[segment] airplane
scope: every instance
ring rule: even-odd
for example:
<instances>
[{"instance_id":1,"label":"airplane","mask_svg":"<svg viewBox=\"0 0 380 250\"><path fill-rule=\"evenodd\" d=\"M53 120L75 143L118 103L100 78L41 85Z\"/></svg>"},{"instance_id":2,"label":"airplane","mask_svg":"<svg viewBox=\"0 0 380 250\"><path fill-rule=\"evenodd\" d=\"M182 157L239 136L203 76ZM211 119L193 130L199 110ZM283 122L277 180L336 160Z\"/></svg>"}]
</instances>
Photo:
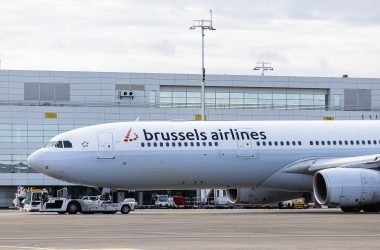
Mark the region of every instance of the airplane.
<instances>
[{"instance_id":1,"label":"airplane","mask_svg":"<svg viewBox=\"0 0 380 250\"><path fill-rule=\"evenodd\" d=\"M296 198L305 193L314 193L316 200L319 204L331 206L340 206L344 212L380 212L380 174L379 170L380 154L380 121L369 120L359 121L150 121L122 122L94 125L76 129L55 136L42 148L31 154L27 160L29 166L37 171L52 177L72 183L123 190L201 189L206 188L226 189L228 198L231 202L250 203L268 203Z\"/></svg>"}]
</instances>

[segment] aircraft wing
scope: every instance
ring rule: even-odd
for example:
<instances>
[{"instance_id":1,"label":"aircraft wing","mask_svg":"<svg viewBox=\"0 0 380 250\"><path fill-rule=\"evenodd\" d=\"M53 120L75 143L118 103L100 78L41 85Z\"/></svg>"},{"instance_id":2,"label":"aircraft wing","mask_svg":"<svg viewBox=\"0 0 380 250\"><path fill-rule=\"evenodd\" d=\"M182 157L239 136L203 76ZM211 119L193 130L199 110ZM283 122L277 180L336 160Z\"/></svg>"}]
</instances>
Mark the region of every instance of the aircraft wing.
<instances>
[{"instance_id":1,"label":"aircraft wing","mask_svg":"<svg viewBox=\"0 0 380 250\"><path fill-rule=\"evenodd\" d=\"M289 173L305 174L312 175L316 172L324 169L341 167L348 168L369 168L373 169L376 168L380 168L380 154L376 154L374 155L368 155L352 157L323 158L312 158L302 159L298 161L294 162L290 164L284 168L284 172Z\"/></svg>"}]
</instances>

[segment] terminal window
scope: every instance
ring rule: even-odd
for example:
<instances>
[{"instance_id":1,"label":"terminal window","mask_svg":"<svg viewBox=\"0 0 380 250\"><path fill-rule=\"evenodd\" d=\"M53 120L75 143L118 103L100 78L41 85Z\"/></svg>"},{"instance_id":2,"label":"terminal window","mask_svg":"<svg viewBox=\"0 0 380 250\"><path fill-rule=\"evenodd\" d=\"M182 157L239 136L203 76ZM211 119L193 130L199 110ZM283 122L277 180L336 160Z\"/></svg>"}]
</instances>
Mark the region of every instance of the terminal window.
<instances>
[{"instance_id":1,"label":"terminal window","mask_svg":"<svg viewBox=\"0 0 380 250\"><path fill-rule=\"evenodd\" d=\"M55 84L51 83L24 83L24 100L27 101L69 101L70 99L70 85L67 83L59 83Z\"/></svg>"},{"instance_id":2,"label":"terminal window","mask_svg":"<svg viewBox=\"0 0 380 250\"><path fill-rule=\"evenodd\" d=\"M307 89L285 88L232 87L205 87L205 104L207 108L230 109L299 109L327 110L328 106L328 89ZM199 108L201 104L201 91L200 87L190 86L172 86L160 85L160 107L171 108Z\"/></svg>"}]
</instances>

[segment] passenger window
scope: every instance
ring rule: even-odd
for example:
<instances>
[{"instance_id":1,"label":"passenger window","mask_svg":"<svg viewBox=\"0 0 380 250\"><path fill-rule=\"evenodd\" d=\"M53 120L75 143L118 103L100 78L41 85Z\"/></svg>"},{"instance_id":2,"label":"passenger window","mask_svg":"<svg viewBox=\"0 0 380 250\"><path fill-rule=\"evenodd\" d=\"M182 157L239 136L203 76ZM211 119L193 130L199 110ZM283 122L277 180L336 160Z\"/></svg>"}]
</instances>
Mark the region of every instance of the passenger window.
<instances>
[{"instance_id":1,"label":"passenger window","mask_svg":"<svg viewBox=\"0 0 380 250\"><path fill-rule=\"evenodd\" d=\"M356 143L358 145L361 143L359 142L361 141L357 140Z\"/></svg>"},{"instance_id":2,"label":"passenger window","mask_svg":"<svg viewBox=\"0 0 380 250\"><path fill-rule=\"evenodd\" d=\"M217 146L218 146L218 142L215 142L214 145Z\"/></svg>"},{"instance_id":3,"label":"passenger window","mask_svg":"<svg viewBox=\"0 0 380 250\"><path fill-rule=\"evenodd\" d=\"M272 142L270 140L268 143L269 146L272 146Z\"/></svg>"},{"instance_id":4,"label":"passenger window","mask_svg":"<svg viewBox=\"0 0 380 250\"><path fill-rule=\"evenodd\" d=\"M168 142L166 142L166 146L169 147L170 145L170 143Z\"/></svg>"},{"instance_id":5,"label":"passenger window","mask_svg":"<svg viewBox=\"0 0 380 250\"><path fill-rule=\"evenodd\" d=\"M352 145L354 145L354 141L351 140L350 143Z\"/></svg>"},{"instance_id":6,"label":"passenger window","mask_svg":"<svg viewBox=\"0 0 380 250\"><path fill-rule=\"evenodd\" d=\"M289 146L290 144L290 142L288 141L286 141L286 145Z\"/></svg>"},{"instance_id":7,"label":"passenger window","mask_svg":"<svg viewBox=\"0 0 380 250\"><path fill-rule=\"evenodd\" d=\"M162 141L161 143L160 141L160 147L163 147L164 146Z\"/></svg>"},{"instance_id":8,"label":"passenger window","mask_svg":"<svg viewBox=\"0 0 380 250\"><path fill-rule=\"evenodd\" d=\"M212 142L209 142L209 146L212 146Z\"/></svg>"},{"instance_id":9,"label":"passenger window","mask_svg":"<svg viewBox=\"0 0 380 250\"><path fill-rule=\"evenodd\" d=\"M281 146L284 146L284 142L282 140L280 143Z\"/></svg>"},{"instance_id":10,"label":"passenger window","mask_svg":"<svg viewBox=\"0 0 380 250\"><path fill-rule=\"evenodd\" d=\"M266 146L266 142L264 140L262 143L263 146Z\"/></svg>"},{"instance_id":11,"label":"passenger window","mask_svg":"<svg viewBox=\"0 0 380 250\"><path fill-rule=\"evenodd\" d=\"M178 142L178 146L181 147L182 145L182 143L180 142Z\"/></svg>"},{"instance_id":12,"label":"passenger window","mask_svg":"<svg viewBox=\"0 0 380 250\"><path fill-rule=\"evenodd\" d=\"M257 146L260 146L260 142L258 141L256 142Z\"/></svg>"},{"instance_id":13,"label":"passenger window","mask_svg":"<svg viewBox=\"0 0 380 250\"><path fill-rule=\"evenodd\" d=\"M327 145L331 145L331 142L329 141L327 141Z\"/></svg>"},{"instance_id":14,"label":"passenger window","mask_svg":"<svg viewBox=\"0 0 380 250\"><path fill-rule=\"evenodd\" d=\"M148 147L151 147L151 143L149 141L147 144Z\"/></svg>"},{"instance_id":15,"label":"passenger window","mask_svg":"<svg viewBox=\"0 0 380 250\"><path fill-rule=\"evenodd\" d=\"M157 143L155 142L153 143L154 147L157 147Z\"/></svg>"},{"instance_id":16,"label":"passenger window","mask_svg":"<svg viewBox=\"0 0 380 250\"><path fill-rule=\"evenodd\" d=\"M143 141L141 144L141 147L144 147L145 145Z\"/></svg>"},{"instance_id":17,"label":"passenger window","mask_svg":"<svg viewBox=\"0 0 380 250\"><path fill-rule=\"evenodd\" d=\"M365 145L365 140L362 140L362 144Z\"/></svg>"},{"instance_id":18,"label":"passenger window","mask_svg":"<svg viewBox=\"0 0 380 250\"><path fill-rule=\"evenodd\" d=\"M369 140L367 141L370 146L371 144L371 140Z\"/></svg>"},{"instance_id":19,"label":"passenger window","mask_svg":"<svg viewBox=\"0 0 380 250\"><path fill-rule=\"evenodd\" d=\"M298 145L301 146L302 145L301 141L298 141Z\"/></svg>"},{"instance_id":20,"label":"passenger window","mask_svg":"<svg viewBox=\"0 0 380 250\"><path fill-rule=\"evenodd\" d=\"M200 142L198 142L196 144L198 148L200 146Z\"/></svg>"},{"instance_id":21,"label":"passenger window","mask_svg":"<svg viewBox=\"0 0 380 250\"><path fill-rule=\"evenodd\" d=\"M345 141L345 145L348 145L348 141Z\"/></svg>"},{"instance_id":22,"label":"passenger window","mask_svg":"<svg viewBox=\"0 0 380 250\"><path fill-rule=\"evenodd\" d=\"M321 141L321 145L325 145L325 141Z\"/></svg>"},{"instance_id":23,"label":"passenger window","mask_svg":"<svg viewBox=\"0 0 380 250\"><path fill-rule=\"evenodd\" d=\"M313 141L310 141L310 145L313 145Z\"/></svg>"},{"instance_id":24,"label":"passenger window","mask_svg":"<svg viewBox=\"0 0 380 250\"><path fill-rule=\"evenodd\" d=\"M333 141L333 145L336 145L337 144L336 141Z\"/></svg>"},{"instance_id":25,"label":"passenger window","mask_svg":"<svg viewBox=\"0 0 380 250\"><path fill-rule=\"evenodd\" d=\"M188 145L188 143L186 142L184 142L184 146L187 147Z\"/></svg>"},{"instance_id":26,"label":"passenger window","mask_svg":"<svg viewBox=\"0 0 380 250\"><path fill-rule=\"evenodd\" d=\"M175 147L176 146L175 142L172 142L172 146Z\"/></svg>"},{"instance_id":27,"label":"passenger window","mask_svg":"<svg viewBox=\"0 0 380 250\"><path fill-rule=\"evenodd\" d=\"M276 140L274 143L275 146L278 146L278 142Z\"/></svg>"},{"instance_id":28,"label":"passenger window","mask_svg":"<svg viewBox=\"0 0 380 250\"><path fill-rule=\"evenodd\" d=\"M194 146L194 142L190 142L190 146L193 147Z\"/></svg>"},{"instance_id":29,"label":"passenger window","mask_svg":"<svg viewBox=\"0 0 380 250\"><path fill-rule=\"evenodd\" d=\"M375 140L373 140L373 144L375 144L376 146L377 142L376 140Z\"/></svg>"},{"instance_id":30,"label":"passenger window","mask_svg":"<svg viewBox=\"0 0 380 250\"><path fill-rule=\"evenodd\" d=\"M294 141L292 141L292 145L295 146L296 144L296 142Z\"/></svg>"},{"instance_id":31,"label":"passenger window","mask_svg":"<svg viewBox=\"0 0 380 250\"><path fill-rule=\"evenodd\" d=\"M315 144L318 145L319 145L319 141L316 141Z\"/></svg>"},{"instance_id":32,"label":"passenger window","mask_svg":"<svg viewBox=\"0 0 380 250\"><path fill-rule=\"evenodd\" d=\"M62 141L58 141L55 145L56 148L63 148L63 144Z\"/></svg>"},{"instance_id":33,"label":"passenger window","mask_svg":"<svg viewBox=\"0 0 380 250\"><path fill-rule=\"evenodd\" d=\"M206 142L201 143L204 145L202 146L206 146L207 145Z\"/></svg>"}]
</instances>

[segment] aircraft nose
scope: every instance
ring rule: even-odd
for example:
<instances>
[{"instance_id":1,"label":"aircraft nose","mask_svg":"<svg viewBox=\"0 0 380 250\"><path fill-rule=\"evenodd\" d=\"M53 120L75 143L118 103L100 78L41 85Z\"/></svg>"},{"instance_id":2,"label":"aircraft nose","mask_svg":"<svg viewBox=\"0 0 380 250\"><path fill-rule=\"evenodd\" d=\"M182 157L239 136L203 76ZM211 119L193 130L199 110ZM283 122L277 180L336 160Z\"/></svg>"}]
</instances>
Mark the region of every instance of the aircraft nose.
<instances>
[{"instance_id":1,"label":"aircraft nose","mask_svg":"<svg viewBox=\"0 0 380 250\"><path fill-rule=\"evenodd\" d=\"M28 166L39 172L42 172L44 165L44 161L43 152L40 151L42 150L38 150L34 152L27 158L27 162Z\"/></svg>"}]
</instances>

